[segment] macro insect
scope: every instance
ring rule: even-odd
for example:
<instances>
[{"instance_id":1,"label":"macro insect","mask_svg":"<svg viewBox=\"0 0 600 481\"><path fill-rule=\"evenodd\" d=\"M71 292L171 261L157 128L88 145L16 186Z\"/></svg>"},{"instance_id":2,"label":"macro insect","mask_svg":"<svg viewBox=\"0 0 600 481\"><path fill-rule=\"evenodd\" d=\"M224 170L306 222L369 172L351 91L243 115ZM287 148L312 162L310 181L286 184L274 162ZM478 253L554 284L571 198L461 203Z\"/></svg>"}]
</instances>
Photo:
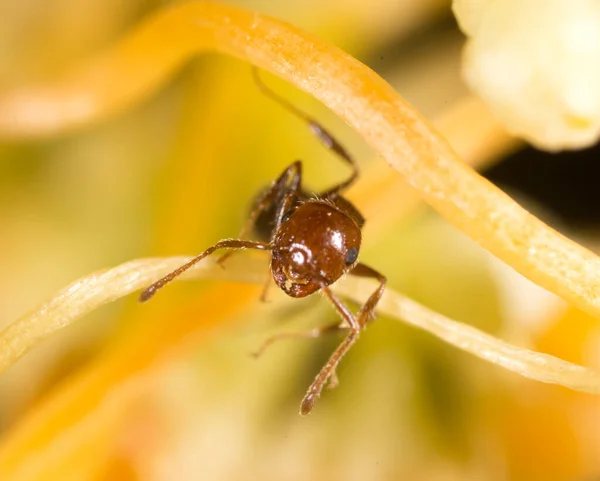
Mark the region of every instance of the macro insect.
<instances>
[{"instance_id":1,"label":"macro insect","mask_svg":"<svg viewBox=\"0 0 600 481\"><path fill-rule=\"evenodd\" d=\"M374 269L358 261L361 239L361 230L365 221L356 207L341 194L358 179L359 171L356 162L336 139L318 123L265 85L254 68L253 72L258 86L269 97L305 122L311 131L322 144L351 166L353 172L346 180L320 193L309 193L302 187L302 161L296 161L286 168L267 190L261 193L254 205L238 239L223 239L172 272L143 290L140 296L140 302L148 301L163 286L206 257L218 250L230 249L217 260L222 265L228 256L237 250L254 249L271 252L270 269L274 283L290 297L301 298L320 291L327 297L341 318L341 322L315 329L307 333L283 334L267 339L260 351L278 339L294 337L316 337L330 331L347 331L347 335L315 378L301 402L300 414L309 414L326 384L333 388L337 383L336 368L343 357L357 340L360 333L374 316L374 310L385 289L386 278ZM346 274L377 279L379 285L355 315L331 290L329 286ZM257 240L246 239L253 232Z\"/></svg>"}]
</instances>

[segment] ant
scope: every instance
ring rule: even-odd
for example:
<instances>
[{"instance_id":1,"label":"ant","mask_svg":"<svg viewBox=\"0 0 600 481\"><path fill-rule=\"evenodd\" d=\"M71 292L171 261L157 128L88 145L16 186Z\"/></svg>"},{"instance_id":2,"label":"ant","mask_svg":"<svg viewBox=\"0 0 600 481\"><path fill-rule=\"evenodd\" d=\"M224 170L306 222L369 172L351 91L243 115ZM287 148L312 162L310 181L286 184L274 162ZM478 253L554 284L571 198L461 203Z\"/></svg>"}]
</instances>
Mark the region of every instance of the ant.
<instances>
[{"instance_id":1,"label":"ant","mask_svg":"<svg viewBox=\"0 0 600 481\"><path fill-rule=\"evenodd\" d=\"M385 289L386 278L374 269L358 261L362 230L365 220L357 209L341 195L359 176L358 166L342 145L318 123L265 85L254 67L253 74L260 91L304 121L319 141L352 167L352 173L348 179L321 193L311 195L302 188L302 161L294 161L258 198L238 239L223 239L188 262L148 287L139 296L140 303L147 301L161 288L198 262L219 249L231 249L217 260L220 265L236 250L255 249L271 252L270 270L275 284L291 297L302 298L319 291L329 299L343 321L304 333L282 334L268 338L256 355L262 353L267 346L282 338L297 337L314 338L331 331L347 330L348 334L313 381L301 403L300 414L307 415L312 409L326 384L333 388L337 384L336 369L342 358L357 340L360 333L374 315L374 310ZM329 286L346 274L378 279L379 285L356 315L332 293ZM259 241L245 239L253 231ZM261 298L264 302L269 279Z\"/></svg>"}]
</instances>

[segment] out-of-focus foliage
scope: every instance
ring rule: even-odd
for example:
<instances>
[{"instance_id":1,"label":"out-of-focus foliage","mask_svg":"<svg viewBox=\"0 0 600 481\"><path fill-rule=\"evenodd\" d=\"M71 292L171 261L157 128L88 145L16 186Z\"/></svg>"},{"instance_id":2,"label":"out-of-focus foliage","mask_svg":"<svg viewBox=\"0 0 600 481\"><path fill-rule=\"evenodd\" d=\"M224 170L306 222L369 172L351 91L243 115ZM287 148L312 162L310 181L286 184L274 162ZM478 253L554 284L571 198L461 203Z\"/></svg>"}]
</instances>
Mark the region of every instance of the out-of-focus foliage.
<instances>
[{"instance_id":1,"label":"out-of-focus foliage","mask_svg":"<svg viewBox=\"0 0 600 481\"><path fill-rule=\"evenodd\" d=\"M322 299L291 300L276 307L257 303L258 289L236 284L181 284L141 308L132 299L106 307L37 348L0 378L0 418L4 428L0 452L0 470L15 479L291 479L528 479L566 479L600 472L592 427L600 406L595 398L537 384L508 375L408 327L382 319L372 325L340 368L341 387L326 393L310 418L297 417L297 402L338 339L277 345L256 363L247 356L272 332L298 330L329 321L334 314ZM148 102L102 124L50 139L7 143L0 146L0 265L0 325L5 325L76 277L139 256L195 253L222 237L234 236L255 193L295 158L306 159L306 184L320 189L346 173L342 165L314 141L299 122L261 96L251 80L248 65L212 55L187 65L171 83ZM482 250L427 211L380 226L376 209L367 225L362 260L385 271L393 287L451 317L579 363L595 365L597 325L575 310L565 314L558 300L538 325L516 324L508 313L515 309ZM435 22L450 12L447 2L414 0L381 3L326 1L314 2L243 2L244 6L285 19L310 30L372 65L428 115L437 116L466 92L458 79L460 36ZM7 88L50 76L95 54L164 3L57 0L48 2L5 1L0 21L3 55L1 86ZM371 151L322 107L273 80L272 84L293 102L314 113L355 153L369 178ZM486 135L473 144L490 146Z\"/></svg>"},{"instance_id":2,"label":"out-of-focus foliage","mask_svg":"<svg viewBox=\"0 0 600 481\"><path fill-rule=\"evenodd\" d=\"M463 71L470 85L489 105L510 131L543 149L552 150L587 147L595 143L600 136L600 93L597 87L600 82L600 4L593 0L572 2L568 0L550 0L542 2L535 0L454 0L454 11L463 30L469 37L465 50Z\"/></svg>"}]
</instances>

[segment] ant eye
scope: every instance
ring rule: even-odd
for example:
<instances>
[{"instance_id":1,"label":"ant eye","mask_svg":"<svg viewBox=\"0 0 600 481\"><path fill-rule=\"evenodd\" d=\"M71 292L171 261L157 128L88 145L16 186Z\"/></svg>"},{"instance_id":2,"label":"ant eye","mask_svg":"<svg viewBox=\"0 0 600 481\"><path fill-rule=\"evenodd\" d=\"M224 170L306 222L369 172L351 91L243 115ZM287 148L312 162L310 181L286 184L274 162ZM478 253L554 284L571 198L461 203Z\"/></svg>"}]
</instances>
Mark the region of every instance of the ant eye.
<instances>
[{"instance_id":1,"label":"ant eye","mask_svg":"<svg viewBox=\"0 0 600 481\"><path fill-rule=\"evenodd\" d=\"M357 260L358 256L358 250L356 247L352 247L347 251L345 259L345 263L348 265L352 265Z\"/></svg>"},{"instance_id":2,"label":"ant eye","mask_svg":"<svg viewBox=\"0 0 600 481\"><path fill-rule=\"evenodd\" d=\"M294 211L292 210L288 210L290 211L285 212L283 216L282 217L281 221L282 223L287 221L290 218Z\"/></svg>"}]
</instances>

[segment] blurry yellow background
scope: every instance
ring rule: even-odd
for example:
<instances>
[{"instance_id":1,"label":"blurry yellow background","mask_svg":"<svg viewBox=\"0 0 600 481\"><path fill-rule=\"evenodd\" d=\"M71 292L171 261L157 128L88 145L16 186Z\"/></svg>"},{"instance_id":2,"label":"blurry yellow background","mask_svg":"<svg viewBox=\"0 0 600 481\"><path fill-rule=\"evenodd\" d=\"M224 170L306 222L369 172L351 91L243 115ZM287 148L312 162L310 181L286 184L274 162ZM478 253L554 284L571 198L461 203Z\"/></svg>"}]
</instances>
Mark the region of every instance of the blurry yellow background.
<instances>
[{"instance_id":1,"label":"blurry yellow background","mask_svg":"<svg viewBox=\"0 0 600 481\"><path fill-rule=\"evenodd\" d=\"M0 472L11 473L10 479L209 480L498 479L565 480L600 474L597 399L524 380L449 347L427 335L382 318L371 326L340 367L340 388L325 393L311 417L299 418L296 407L306 388L335 345L336 338L276 345L256 362L248 356L270 333L324 324L335 314L321 297L290 301L276 308L260 304L256 286L212 283L181 283L142 308L132 298L109 305L53 337L0 377ZM167 86L146 102L108 121L57 137L0 143L0 328L72 280L94 270L143 256L196 254L222 237L235 237L254 194L296 158L304 160L306 185L320 189L346 174L346 167L311 138L304 125L260 94L252 80L249 65L211 54L186 65ZM502 285L507 274L487 254L428 210L377 228L377 218L368 219L361 259L386 273L392 286L446 315L575 362L591 363L588 346L599 333L594 323L522 280L523 290L546 308L528 310L532 322L523 322ZM462 38L451 20L449 2L438 0L281 2L250 0L238 4L291 22L334 43L374 68L424 114L435 119L467 93L459 77ZM169 3L152 1L4 0L0 4L0 90L50 78L114 42L141 19ZM276 90L327 125L356 156L365 172L377 167L371 151L350 130L320 105L269 76L264 77ZM79 419L69 431L59 428L72 417ZM196 324L204 327L200 335L188 336ZM19 445L31 432L40 434Z\"/></svg>"}]
</instances>

